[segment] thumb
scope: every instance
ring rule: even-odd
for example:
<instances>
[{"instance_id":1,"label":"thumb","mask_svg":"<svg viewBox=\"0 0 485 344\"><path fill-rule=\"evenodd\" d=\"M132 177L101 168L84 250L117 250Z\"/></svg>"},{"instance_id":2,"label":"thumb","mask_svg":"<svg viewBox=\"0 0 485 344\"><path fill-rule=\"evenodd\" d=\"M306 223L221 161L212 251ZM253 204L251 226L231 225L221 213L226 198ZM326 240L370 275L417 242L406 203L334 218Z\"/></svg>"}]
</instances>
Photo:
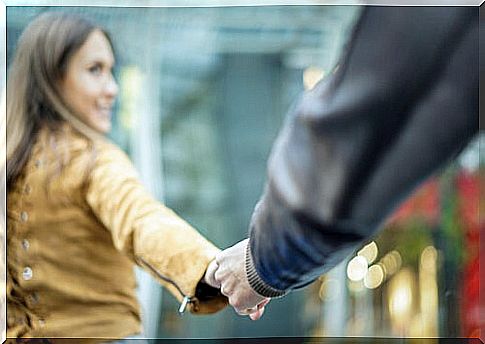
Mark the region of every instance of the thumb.
<instances>
[{"instance_id":1,"label":"thumb","mask_svg":"<svg viewBox=\"0 0 485 344\"><path fill-rule=\"evenodd\" d=\"M215 288L220 288L220 284L215 278L215 273L218 269L218 265L215 259L213 259L209 264L205 273L203 280L205 283Z\"/></svg>"}]
</instances>

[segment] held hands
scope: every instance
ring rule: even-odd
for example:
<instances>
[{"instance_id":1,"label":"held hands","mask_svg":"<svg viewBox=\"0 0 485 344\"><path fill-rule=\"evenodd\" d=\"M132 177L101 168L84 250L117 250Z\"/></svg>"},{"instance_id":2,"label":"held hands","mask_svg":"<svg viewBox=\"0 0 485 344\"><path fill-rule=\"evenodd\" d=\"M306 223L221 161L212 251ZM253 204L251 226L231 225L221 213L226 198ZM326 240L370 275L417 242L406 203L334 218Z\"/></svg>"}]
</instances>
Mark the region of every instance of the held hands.
<instances>
[{"instance_id":1,"label":"held hands","mask_svg":"<svg viewBox=\"0 0 485 344\"><path fill-rule=\"evenodd\" d=\"M253 320L257 320L263 315L265 305L271 300L256 293L250 286L246 276L245 265L245 256L248 239L246 239L219 253L213 261L208 266L204 279L205 282L213 287L221 289L221 293L228 297L230 305L234 308L237 313L241 315L248 315Z\"/></svg>"}]
</instances>

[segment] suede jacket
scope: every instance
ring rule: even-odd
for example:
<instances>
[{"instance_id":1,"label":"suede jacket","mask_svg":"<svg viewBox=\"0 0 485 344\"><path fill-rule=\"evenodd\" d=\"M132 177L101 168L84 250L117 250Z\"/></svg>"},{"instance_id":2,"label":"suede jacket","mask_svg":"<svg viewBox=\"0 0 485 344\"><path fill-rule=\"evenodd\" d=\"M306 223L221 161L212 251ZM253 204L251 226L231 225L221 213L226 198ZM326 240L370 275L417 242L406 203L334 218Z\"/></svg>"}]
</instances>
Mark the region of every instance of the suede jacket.
<instances>
[{"instance_id":1,"label":"suede jacket","mask_svg":"<svg viewBox=\"0 0 485 344\"><path fill-rule=\"evenodd\" d=\"M136 282L133 268L135 263L149 272L181 302L186 303L192 313L209 313L217 311L227 305L227 299L215 290L199 282L218 249L172 211L154 199L142 185L130 160L118 147L104 140L90 141L66 127L62 134L51 135L44 129L39 134L29 160L7 195L7 337L85 337L122 338L141 331L140 310L135 294Z\"/></svg>"}]
</instances>

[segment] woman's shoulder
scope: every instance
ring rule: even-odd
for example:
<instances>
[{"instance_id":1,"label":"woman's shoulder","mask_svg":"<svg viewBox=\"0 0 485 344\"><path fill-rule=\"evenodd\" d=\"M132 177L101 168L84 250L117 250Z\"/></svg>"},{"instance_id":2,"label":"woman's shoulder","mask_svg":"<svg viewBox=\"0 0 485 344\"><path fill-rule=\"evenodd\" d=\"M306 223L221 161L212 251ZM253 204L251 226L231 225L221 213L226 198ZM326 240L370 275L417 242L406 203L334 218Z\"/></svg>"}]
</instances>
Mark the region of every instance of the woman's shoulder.
<instances>
[{"instance_id":1,"label":"woman's shoulder","mask_svg":"<svg viewBox=\"0 0 485 344\"><path fill-rule=\"evenodd\" d=\"M129 181L138 181L140 176L126 153L118 146L109 140L107 139L99 139L93 140L93 150L94 154L92 164L89 168L89 179L94 188L104 187L108 184L121 185Z\"/></svg>"},{"instance_id":2,"label":"woman's shoulder","mask_svg":"<svg viewBox=\"0 0 485 344\"><path fill-rule=\"evenodd\" d=\"M42 130L39 134L38 141L34 148L34 156L37 152L43 155L49 160L57 161L61 160L63 166L70 167L82 170L86 168L90 169L103 164L116 162L129 167L131 163L126 153L109 139L103 137L89 138L67 126L55 134L46 130Z\"/></svg>"},{"instance_id":3,"label":"woman's shoulder","mask_svg":"<svg viewBox=\"0 0 485 344\"><path fill-rule=\"evenodd\" d=\"M103 156L110 156L118 158L120 157L127 158L126 153L108 138L100 136L96 138L89 138L69 127L68 129L64 130L62 135L58 142L59 149L68 151L73 158L83 156L90 156L93 154Z\"/></svg>"},{"instance_id":4,"label":"woman's shoulder","mask_svg":"<svg viewBox=\"0 0 485 344\"><path fill-rule=\"evenodd\" d=\"M104 137L102 138L97 138L88 140L88 145L90 145L90 156L94 175L105 173L127 177L127 176L134 177L138 177L138 174L127 154L116 144L109 139Z\"/></svg>"},{"instance_id":5,"label":"woman's shoulder","mask_svg":"<svg viewBox=\"0 0 485 344\"><path fill-rule=\"evenodd\" d=\"M106 137L101 139L96 139L92 142L94 150L96 154L96 160L98 164L107 163L113 163L115 162L125 164L129 164L131 167L131 162L127 154L116 144Z\"/></svg>"}]
</instances>

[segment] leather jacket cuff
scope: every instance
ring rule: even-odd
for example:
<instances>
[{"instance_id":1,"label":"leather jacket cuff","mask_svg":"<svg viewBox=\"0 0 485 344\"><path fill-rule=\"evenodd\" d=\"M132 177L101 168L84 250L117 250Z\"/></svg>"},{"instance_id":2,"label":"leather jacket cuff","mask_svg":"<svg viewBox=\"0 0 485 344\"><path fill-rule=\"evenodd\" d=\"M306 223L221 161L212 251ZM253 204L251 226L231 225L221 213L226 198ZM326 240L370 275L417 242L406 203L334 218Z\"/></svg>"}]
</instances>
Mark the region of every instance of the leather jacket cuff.
<instances>
[{"instance_id":1,"label":"leather jacket cuff","mask_svg":"<svg viewBox=\"0 0 485 344\"><path fill-rule=\"evenodd\" d=\"M264 297L277 298L285 295L290 291L276 289L270 286L263 281L258 274L255 268L252 257L250 249L250 245L249 241L246 250L246 256L245 263L246 275L249 283L251 287L255 292Z\"/></svg>"}]
</instances>

